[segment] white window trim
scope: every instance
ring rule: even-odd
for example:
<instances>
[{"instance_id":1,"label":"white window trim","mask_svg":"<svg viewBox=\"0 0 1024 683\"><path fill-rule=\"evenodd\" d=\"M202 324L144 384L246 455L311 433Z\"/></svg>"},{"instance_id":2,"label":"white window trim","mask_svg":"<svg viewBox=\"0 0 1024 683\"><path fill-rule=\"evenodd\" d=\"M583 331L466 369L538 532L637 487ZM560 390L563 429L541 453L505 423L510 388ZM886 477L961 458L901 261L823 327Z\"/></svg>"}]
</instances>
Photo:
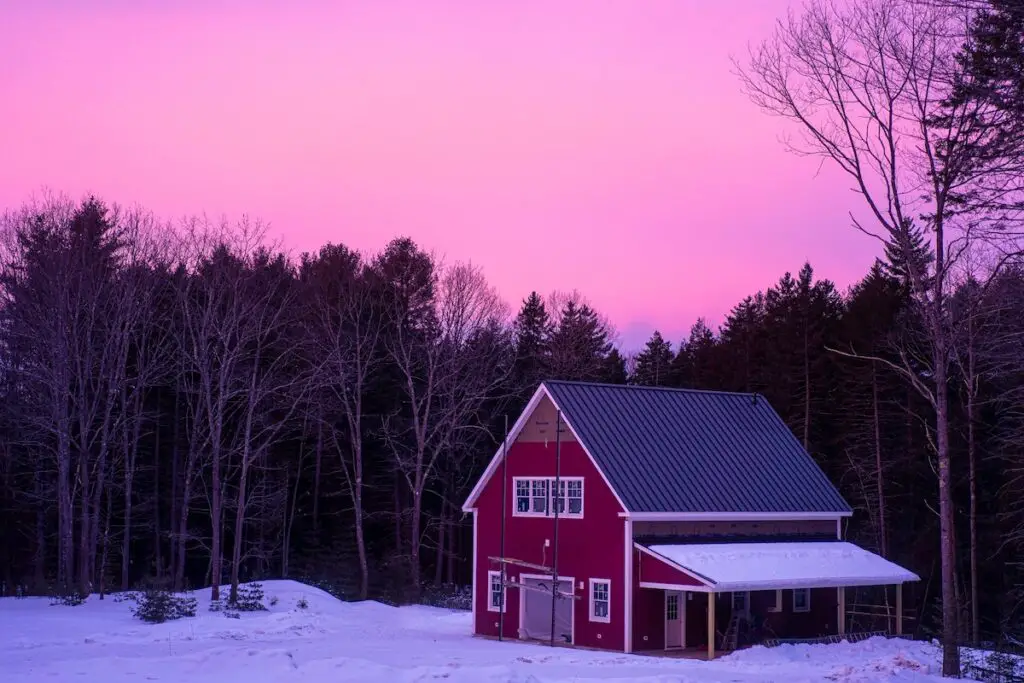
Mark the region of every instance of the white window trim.
<instances>
[{"instance_id":1,"label":"white window trim","mask_svg":"<svg viewBox=\"0 0 1024 683\"><path fill-rule=\"evenodd\" d=\"M490 570L487 575L488 607L488 611L497 613L503 611L493 605L493 580L496 576L501 582L501 571L496 571ZM507 609L507 586L501 585L501 606Z\"/></svg>"},{"instance_id":2,"label":"white window trim","mask_svg":"<svg viewBox=\"0 0 1024 683\"><path fill-rule=\"evenodd\" d=\"M767 609L768 612L773 613L781 613L783 610L783 605L782 590L775 590L774 593L774 604Z\"/></svg>"},{"instance_id":3,"label":"white window trim","mask_svg":"<svg viewBox=\"0 0 1024 683\"><path fill-rule=\"evenodd\" d=\"M529 477L513 477L512 484L512 516L519 517L552 518L554 514L554 483L557 478L545 476ZM568 502L564 504L565 510L558 514L559 519L583 519L585 509L585 485L583 477L559 477L558 480L563 483L568 492L568 482L580 482L580 513L572 513L568 512ZM536 512L532 511L533 490L532 483L538 480L544 480L548 481L546 512ZM531 509L525 512L519 511L517 491L519 482L529 482Z\"/></svg>"},{"instance_id":4,"label":"white window trim","mask_svg":"<svg viewBox=\"0 0 1024 683\"><path fill-rule=\"evenodd\" d=\"M612 603L611 582L609 579L591 578L589 581L589 619L591 622L604 623L611 623L611 607ZM595 591L594 593L595 584L603 584L607 585L607 604L608 602L607 616L603 617L596 616L594 608L595 604Z\"/></svg>"},{"instance_id":5,"label":"white window trim","mask_svg":"<svg viewBox=\"0 0 1024 683\"><path fill-rule=\"evenodd\" d=\"M810 589L804 588L802 589L793 589L792 605L794 613L806 613L811 611L811 593ZM797 608L796 596L799 591L803 591L806 595L806 605L801 608Z\"/></svg>"}]
</instances>

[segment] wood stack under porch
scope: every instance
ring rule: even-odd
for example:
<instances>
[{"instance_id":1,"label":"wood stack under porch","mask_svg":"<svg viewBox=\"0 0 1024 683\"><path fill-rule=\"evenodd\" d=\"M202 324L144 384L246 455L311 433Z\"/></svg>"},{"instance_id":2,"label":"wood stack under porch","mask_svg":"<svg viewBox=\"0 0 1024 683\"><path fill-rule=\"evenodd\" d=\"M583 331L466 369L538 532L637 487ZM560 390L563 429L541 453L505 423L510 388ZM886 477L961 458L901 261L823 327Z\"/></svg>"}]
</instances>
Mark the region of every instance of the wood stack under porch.
<instances>
[{"instance_id":1,"label":"wood stack under porch","mask_svg":"<svg viewBox=\"0 0 1024 683\"><path fill-rule=\"evenodd\" d=\"M635 587L632 604L633 649L637 651L694 652L711 659L718 652L772 640L807 639L846 634L846 587L893 586L896 600L893 631L901 635L903 628L902 583L920 580L911 572L848 542L825 542L684 544L678 545L635 545Z\"/></svg>"}]
</instances>

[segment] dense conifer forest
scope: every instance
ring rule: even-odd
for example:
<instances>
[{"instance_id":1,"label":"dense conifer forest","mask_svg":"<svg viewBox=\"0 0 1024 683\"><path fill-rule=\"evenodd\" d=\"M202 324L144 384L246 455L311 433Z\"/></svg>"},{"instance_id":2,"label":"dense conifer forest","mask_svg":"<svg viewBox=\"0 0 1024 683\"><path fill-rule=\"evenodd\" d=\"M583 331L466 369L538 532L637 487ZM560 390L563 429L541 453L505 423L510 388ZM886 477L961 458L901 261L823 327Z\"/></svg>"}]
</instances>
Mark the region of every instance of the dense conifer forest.
<instances>
[{"instance_id":1,"label":"dense conifer forest","mask_svg":"<svg viewBox=\"0 0 1024 683\"><path fill-rule=\"evenodd\" d=\"M258 226L161 225L145 212L125 210L93 198L78 202L53 198L8 214L4 222L2 438L0 453L0 577L7 592L113 591L157 580L182 588L281 575L327 582L348 597L414 601L430 586L467 584L472 530L459 507L503 436L504 417L513 420L541 379L548 378L762 393L856 509L847 537L917 571L923 579L913 594L926 619L937 598L936 470L928 404L901 370L903 360L919 358L919 326L900 262L881 260L846 292L805 266L737 303L717 332L699 319L688 337L674 343L655 332L641 352L624 356L613 343L615 330L579 293L526 296L517 312L506 306L477 268L445 262L402 237L370 257L336 244L294 260L264 247ZM951 380L959 587L967 629L971 629L972 585L977 584L979 629L990 635L1019 624L1024 491L1018 482L1024 455L1024 270L1008 269L982 291L966 271L955 292L956 370Z\"/></svg>"}]
</instances>

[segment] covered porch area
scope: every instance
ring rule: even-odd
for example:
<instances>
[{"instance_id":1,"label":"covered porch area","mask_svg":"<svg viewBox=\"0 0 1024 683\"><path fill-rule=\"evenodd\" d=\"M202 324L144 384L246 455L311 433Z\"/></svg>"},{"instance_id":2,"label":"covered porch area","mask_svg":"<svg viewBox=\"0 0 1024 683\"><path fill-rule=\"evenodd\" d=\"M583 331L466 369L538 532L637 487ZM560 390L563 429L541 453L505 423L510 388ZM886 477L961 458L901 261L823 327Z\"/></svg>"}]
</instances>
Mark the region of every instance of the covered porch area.
<instances>
[{"instance_id":1,"label":"covered porch area","mask_svg":"<svg viewBox=\"0 0 1024 683\"><path fill-rule=\"evenodd\" d=\"M914 573L851 543L836 541L679 544L636 544L637 566L637 588L633 613L635 650L698 653L710 659L720 652L765 642L847 636L846 588L868 586L891 587L896 604L888 633L903 634L903 584L920 580Z\"/></svg>"}]
</instances>

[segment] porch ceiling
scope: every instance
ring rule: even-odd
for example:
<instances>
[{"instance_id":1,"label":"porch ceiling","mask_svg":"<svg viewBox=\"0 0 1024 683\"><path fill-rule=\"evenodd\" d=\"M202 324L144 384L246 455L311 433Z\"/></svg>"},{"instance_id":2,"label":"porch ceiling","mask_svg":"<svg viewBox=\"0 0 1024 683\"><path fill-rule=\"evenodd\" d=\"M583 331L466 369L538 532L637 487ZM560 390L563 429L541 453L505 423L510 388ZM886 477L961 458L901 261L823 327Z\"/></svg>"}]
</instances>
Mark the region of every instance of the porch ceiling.
<instances>
[{"instance_id":1,"label":"porch ceiling","mask_svg":"<svg viewBox=\"0 0 1024 683\"><path fill-rule=\"evenodd\" d=\"M916 574L854 544L846 542L739 543L674 545L648 545L644 548L668 566L704 577L709 585L708 590L723 592L900 584L920 580Z\"/></svg>"}]
</instances>

